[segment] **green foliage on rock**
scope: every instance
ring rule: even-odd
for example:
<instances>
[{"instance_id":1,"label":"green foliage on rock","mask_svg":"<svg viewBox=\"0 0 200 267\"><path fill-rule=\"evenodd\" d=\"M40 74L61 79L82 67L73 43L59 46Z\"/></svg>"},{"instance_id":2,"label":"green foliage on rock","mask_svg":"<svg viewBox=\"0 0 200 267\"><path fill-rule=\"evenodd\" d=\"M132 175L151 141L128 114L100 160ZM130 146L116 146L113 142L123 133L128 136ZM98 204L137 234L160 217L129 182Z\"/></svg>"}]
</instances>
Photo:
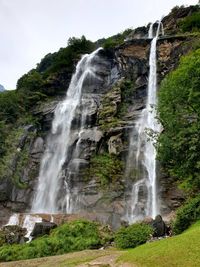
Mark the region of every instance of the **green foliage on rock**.
<instances>
[{"instance_id":1,"label":"green foliage on rock","mask_svg":"<svg viewBox=\"0 0 200 267\"><path fill-rule=\"evenodd\" d=\"M65 48L61 48L58 52L51 54L46 55L41 61L38 65L36 71L37 71L45 76L43 77L45 77L53 73L63 70L67 72L72 73L74 69L76 61L78 61L81 55L92 52L94 49L94 44L90 41L85 38L85 36L80 37L82 38L74 38L76 37L69 38L68 42L68 46Z\"/></svg>"},{"instance_id":2,"label":"green foliage on rock","mask_svg":"<svg viewBox=\"0 0 200 267\"><path fill-rule=\"evenodd\" d=\"M35 258L56 255L63 254L69 252L76 251L80 251L86 249L97 249L103 245L109 240L108 233L105 236L104 230L97 223L91 222L84 220L78 220L64 224L58 227L51 232L49 236L45 236L34 240L29 244L4 246L0 248L0 261L8 261Z\"/></svg>"},{"instance_id":3,"label":"green foliage on rock","mask_svg":"<svg viewBox=\"0 0 200 267\"><path fill-rule=\"evenodd\" d=\"M185 230L191 225L198 220L200 220L200 196L195 197L197 198L193 198L189 200L188 201L188 202L177 210L176 217L176 218L173 224L173 230L175 234L179 234L183 232Z\"/></svg>"},{"instance_id":4,"label":"green foliage on rock","mask_svg":"<svg viewBox=\"0 0 200 267\"><path fill-rule=\"evenodd\" d=\"M134 83L133 81L128 79L124 79L121 84L120 86L121 92L121 102L118 109L118 116L119 118L122 117L127 114L128 108L129 106L133 105L133 96L135 92L134 87Z\"/></svg>"},{"instance_id":5,"label":"green foliage on rock","mask_svg":"<svg viewBox=\"0 0 200 267\"><path fill-rule=\"evenodd\" d=\"M159 96L159 100L158 109L159 117L164 129L158 140L158 157L165 169L180 182L181 186L189 192L198 192L200 187L200 134L199 136L200 128L200 78L200 48L194 52L182 58L179 67L174 71L168 75L161 85Z\"/></svg>"},{"instance_id":6,"label":"green foliage on rock","mask_svg":"<svg viewBox=\"0 0 200 267\"><path fill-rule=\"evenodd\" d=\"M101 129L105 131L109 131L109 129L122 126L124 122L123 121L123 116L127 114L128 107L133 104L132 103L133 96L134 90L133 83L131 80L125 79L121 79L120 81L115 84L114 85L108 93L106 93L101 102L101 105L99 109L98 116L98 123Z\"/></svg>"},{"instance_id":7,"label":"green foliage on rock","mask_svg":"<svg viewBox=\"0 0 200 267\"><path fill-rule=\"evenodd\" d=\"M119 184L117 183L121 181L123 174L124 165L123 163L116 155L112 155L108 153L104 153L102 154L96 155L91 159L90 166L88 171L89 177L93 177L93 176L97 177L99 182L100 182L101 187L105 188L108 185L114 185Z\"/></svg>"},{"instance_id":8,"label":"green foliage on rock","mask_svg":"<svg viewBox=\"0 0 200 267\"><path fill-rule=\"evenodd\" d=\"M114 85L108 93L106 93L101 102L101 105L98 112L98 123L101 129L105 131L110 130L108 129L113 128L121 125L121 121L120 120L117 116L119 104L121 103L121 91L120 87L121 81L118 82L118 83Z\"/></svg>"},{"instance_id":9,"label":"green foliage on rock","mask_svg":"<svg viewBox=\"0 0 200 267\"><path fill-rule=\"evenodd\" d=\"M191 14L193 15L188 16L181 21L180 23L180 27L183 32L196 32L200 31L200 11L198 12Z\"/></svg>"},{"instance_id":10,"label":"green foliage on rock","mask_svg":"<svg viewBox=\"0 0 200 267\"><path fill-rule=\"evenodd\" d=\"M134 30L131 29L127 29L121 33L118 34L110 37L104 40L103 41L103 48L108 49L115 48L115 47L124 43L124 39Z\"/></svg>"},{"instance_id":11,"label":"green foliage on rock","mask_svg":"<svg viewBox=\"0 0 200 267\"><path fill-rule=\"evenodd\" d=\"M7 178L11 180L13 184L15 184L17 187L22 188L26 187L27 185L21 181L21 176L22 178L24 168L27 166L29 158L29 146L26 144L31 140L29 140L33 134L34 133L29 133L26 141L24 146L20 148L20 142L21 138L25 135L25 132L23 128L19 127L15 129L9 129L9 133L5 137L3 147L3 151L2 155L0 159L0 179L5 179Z\"/></svg>"},{"instance_id":12,"label":"green foliage on rock","mask_svg":"<svg viewBox=\"0 0 200 267\"><path fill-rule=\"evenodd\" d=\"M133 248L142 244L146 243L150 238L153 233L153 231L152 227L146 224L142 223L136 223L127 227L123 227L121 228L116 232L114 240L115 242L116 247L124 249L129 248Z\"/></svg>"},{"instance_id":13,"label":"green foliage on rock","mask_svg":"<svg viewBox=\"0 0 200 267\"><path fill-rule=\"evenodd\" d=\"M17 90L24 93L29 96L33 96L39 93L41 97L45 97L47 95L51 96L53 91L59 90L59 87L64 86L63 83L67 88L67 82L69 83L72 74L75 68L76 63L80 59L81 55L92 52L94 49L94 44L83 36L81 38L77 38L73 37L68 40L68 44L66 48L62 48L57 52L52 54L50 53L45 56L37 66L37 68L32 70L25 74L18 80L17 85ZM35 97L31 100L36 102L37 98Z\"/></svg>"},{"instance_id":14,"label":"green foliage on rock","mask_svg":"<svg viewBox=\"0 0 200 267\"><path fill-rule=\"evenodd\" d=\"M0 119L1 121L5 121L7 123L11 123L15 122L18 117L24 112L24 105L22 95L18 93L15 91L6 91L0 94Z\"/></svg>"}]
</instances>

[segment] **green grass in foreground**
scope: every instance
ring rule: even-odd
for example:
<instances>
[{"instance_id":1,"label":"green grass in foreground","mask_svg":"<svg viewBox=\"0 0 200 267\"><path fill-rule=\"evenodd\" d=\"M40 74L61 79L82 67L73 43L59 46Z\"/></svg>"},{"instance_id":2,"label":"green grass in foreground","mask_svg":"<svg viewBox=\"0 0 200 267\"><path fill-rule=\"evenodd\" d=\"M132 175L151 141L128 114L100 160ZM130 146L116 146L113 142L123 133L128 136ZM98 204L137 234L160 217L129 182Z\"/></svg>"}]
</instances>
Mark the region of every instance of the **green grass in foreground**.
<instances>
[{"instance_id":1,"label":"green grass in foreground","mask_svg":"<svg viewBox=\"0 0 200 267\"><path fill-rule=\"evenodd\" d=\"M155 242L146 244L133 249L128 250L124 255L119 258L119 261L126 262L135 263L139 267L153 267L157 266L162 267L200 267L200 221L199 221L186 231L182 234L171 238Z\"/></svg>"}]
</instances>

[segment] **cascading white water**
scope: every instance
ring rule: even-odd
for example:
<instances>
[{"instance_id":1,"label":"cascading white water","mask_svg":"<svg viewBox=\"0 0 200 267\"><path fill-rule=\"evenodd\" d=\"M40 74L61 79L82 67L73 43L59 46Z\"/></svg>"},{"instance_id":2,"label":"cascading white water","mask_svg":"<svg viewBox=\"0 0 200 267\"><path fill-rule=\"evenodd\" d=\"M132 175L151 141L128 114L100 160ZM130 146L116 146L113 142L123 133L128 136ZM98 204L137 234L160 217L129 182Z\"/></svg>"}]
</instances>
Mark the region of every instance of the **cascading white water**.
<instances>
[{"instance_id":1,"label":"cascading white water","mask_svg":"<svg viewBox=\"0 0 200 267\"><path fill-rule=\"evenodd\" d=\"M33 239L32 238L31 234L34 228L35 224L35 223L42 222L42 218L40 216L36 215L33 216L28 214L28 215L25 216L23 222L22 228L26 228L27 229L27 233L26 233L25 237L28 238L28 242L29 242Z\"/></svg>"},{"instance_id":2,"label":"cascading white water","mask_svg":"<svg viewBox=\"0 0 200 267\"><path fill-rule=\"evenodd\" d=\"M148 38L152 39L150 38L153 38L153 23L151 23L149 28L148 37Z\"/></svg>"},{"instance_id":3,"label":"cascading white water","mask_svg":"<svg viewBox=\"0 0 200 267\"><path fill-rule=\"evenodd\" d=\"M47 145L41 164L39 177L37 190L32 205L32 212L37 213L55 213L59 211L57 200L61 186L65 186L65 195L62 201L62 208L69 214L72 210L70 186L70 173L68 173L63 185L63 179L62 167L65 162L69 161L69 149L72 144L72 140L73 136L71 128L73 120L75 116L77 108L80 104L83 84L87 76L95 76L95 70L92 63L92 60L96 55L100 48L89 55L84 55L77 65L75 74L73 76L64 101L58 104L54 114L54 119L52 123L52 129L47 141Z\"/></svg>"},{"instance_id":4,"label":"cascading white water","mask_svg":"<svg viewBox=\"0 0 200 267\"><path fill-rule=\"evenodd\" d=\"M11 215L11 217L9 219L8 223L5 225L19 225L19 214L13 213L15 214Z\"/></svg>"},{"instance_id":5,"label":"cascading white water","mask_svg":"<svg viewBox=\"0 0 200 267\"><path fill-rule=\"evenodd\" d=\"M148 88L148 94L145 108L136 123L134 128L135 134L130 141L129 154L127 164L127 172L126 176L130 174L131 164L134 164L136 172L136 181L133 185L132 190L131 209L128 210L127 218L129 222L133 222L141 219L147 216L155 217L159 211L158 204L157 194L156 175L156 151L153 139L149 137L149 133L160 133L160 125L156 118L156 111L155 107L157 103L157 81L156 48L157 41L160 30L161 23L159 23L156 34L151 43L149 62L150 69L149 73ZM151 24L149 30L149 34L148 38L153 38L153 24ZM135 162L131 162L132 159Z\"/></svg>"}]
</instances>

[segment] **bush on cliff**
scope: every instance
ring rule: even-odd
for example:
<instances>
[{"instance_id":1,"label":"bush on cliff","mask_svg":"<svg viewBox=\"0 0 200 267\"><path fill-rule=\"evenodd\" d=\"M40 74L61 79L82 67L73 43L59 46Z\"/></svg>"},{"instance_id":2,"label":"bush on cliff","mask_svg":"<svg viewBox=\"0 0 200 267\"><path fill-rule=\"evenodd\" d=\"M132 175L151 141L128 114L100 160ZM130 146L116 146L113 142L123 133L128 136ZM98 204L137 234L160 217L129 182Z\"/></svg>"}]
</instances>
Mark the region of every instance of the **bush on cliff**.
<instances>
[{"instance_id":1,"label":"bush on cliff","mask_svg":"<svg viewBox=\"0 0 200 267\"><path fill-rule=\"evenodd\" d=\"M198 32L200 29L200 12L196 12L196 13L191 14L193 15L188 16L181 21L180 24L181 30L184 32Z\"/></svg>"},{"instance_id":2,"label":"bush on cliff","mask_svg":"<svg viewBox=\"0 0 200 267\"><path fill-rule=\"evenodd\" d=\"M110 231L106 228L100 227L97 223L91 222L84 220L78 220L64 224L60 226L53 230L49 236L45 236L34 240L30 243L21 245L10 245L0 247L0 261L7 261L18 260L48 256L61 254L74 251L78 251L86 249L96 249L100 247L110 240L111 236Z\"/></svg>"},{"instance_id":3,"label":"bush on cliff","mask_svg":"<svg viewBox=\"0 0 200 267\"><path fill-rule=\"evenodd\" d=\"M124 249L129 248L133 248L142 244L146 243L150 238L153 233L153 231L152 227L146 224L142 223L137 223L127 227L123 227L118 230L115 236L115 239L114 239L116 247Z\"/></svg>"},{"instance_id":4,"label":"bush on cliff","mask_svg":"<svg viewBox=\"0 0 200 267\"><path fill-rule=\"evenodd\" d=\"M127 29L121 33L118 34L110 37L104 40L102 45L104 49L108 49L115 48L115 47L124 43L124 39L134 30L131 29Z\"/></svg>"},{"instance_id":5,"label":"bush on cliff","mask_svg":"<svg viewBox=\"0 0 200 267\"><path fill-rule=\"evenodd\" d=\"M195 197L197 198L193 198L188 201L185 205L178 209L176 216L175 222L173 224L173 230L175 234L179 234L183 232L185 230L191 225L198 220L200 220L200 196Z\"/></svg>"}]
</instances>

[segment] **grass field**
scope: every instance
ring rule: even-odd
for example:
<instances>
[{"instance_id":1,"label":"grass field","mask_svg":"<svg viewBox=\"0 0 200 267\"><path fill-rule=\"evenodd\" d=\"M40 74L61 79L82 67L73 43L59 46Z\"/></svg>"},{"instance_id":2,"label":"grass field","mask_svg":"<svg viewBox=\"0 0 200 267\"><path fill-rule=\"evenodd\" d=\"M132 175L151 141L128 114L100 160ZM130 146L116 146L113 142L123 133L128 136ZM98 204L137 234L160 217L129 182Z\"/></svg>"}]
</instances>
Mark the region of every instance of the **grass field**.
<instances>
[{"instance_id":1,"label":"grass field","mask_svg":"<svg viewBox=\"0 0 200 267\"><path fill-rule=\"evenodd\" d=\"M134 249L129 250L119 258L119 262L126 262L134 264L139 267L200 267L200 221L195 224L189 229L182 234L174 237L140 246Z\"/></svg>"}]
</instances>

